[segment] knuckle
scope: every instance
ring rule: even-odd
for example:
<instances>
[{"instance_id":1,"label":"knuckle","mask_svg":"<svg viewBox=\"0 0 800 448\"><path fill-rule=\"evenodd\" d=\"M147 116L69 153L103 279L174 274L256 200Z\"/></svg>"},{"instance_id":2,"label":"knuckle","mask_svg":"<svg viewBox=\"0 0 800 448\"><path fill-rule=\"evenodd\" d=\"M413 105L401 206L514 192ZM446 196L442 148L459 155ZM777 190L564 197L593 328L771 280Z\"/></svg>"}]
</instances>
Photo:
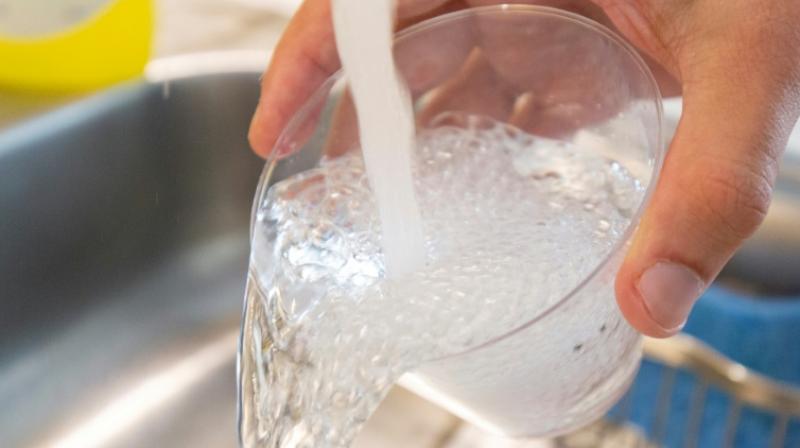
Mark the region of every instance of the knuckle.
<instances>
[{"instance_id":1,"label":"knuckle","mask_svg":"<svg viewBox=\"0 0 800 448\"><path fill-rule=\"evenodd\" d=\"M743 240L751 236L757 229L765 218L771 201L773 177L768 170L762 170L745 163L729 161L719 164L717 169L705 173L699 177L700 182L696 191L704 205L709 218L714 225L715 231L723 233L719 236L725 239Z\"/></svg>"}]
</instances>

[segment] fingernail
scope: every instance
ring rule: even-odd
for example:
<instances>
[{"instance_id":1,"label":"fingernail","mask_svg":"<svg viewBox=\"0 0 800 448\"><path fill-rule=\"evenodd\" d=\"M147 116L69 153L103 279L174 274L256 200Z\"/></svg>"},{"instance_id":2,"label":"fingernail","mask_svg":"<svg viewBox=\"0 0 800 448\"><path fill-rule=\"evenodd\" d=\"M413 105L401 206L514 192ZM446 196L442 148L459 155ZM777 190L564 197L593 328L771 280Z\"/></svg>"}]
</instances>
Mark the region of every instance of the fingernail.
<instances>
[{"instance_id":1,"label":"fingernail","mask_svg":"<svg viewBox=\"0 0 800 448\"><path fill-rule=\"evenodd\" d=\"M682 328L693 306L704 290L705 284L694 271L682 265L669 262L659 262L647 270L640 278L638 285L638 289L651 318L667 332L676 332Z\"/></svg>"}]
</instances>

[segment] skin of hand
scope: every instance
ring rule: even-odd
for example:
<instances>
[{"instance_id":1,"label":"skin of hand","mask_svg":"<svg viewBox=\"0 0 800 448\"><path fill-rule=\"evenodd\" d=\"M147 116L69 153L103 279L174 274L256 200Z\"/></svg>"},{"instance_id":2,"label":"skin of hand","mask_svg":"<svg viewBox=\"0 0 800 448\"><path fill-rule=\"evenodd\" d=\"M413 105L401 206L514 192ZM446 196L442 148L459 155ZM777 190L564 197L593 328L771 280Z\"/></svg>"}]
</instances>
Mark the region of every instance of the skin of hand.
<instances>
[{"instance_id":1,"label":"skin of hand","mask_svg":"<svg viewBox=\"0 0 800 448\"><path fill-rule=\"evenodd\" d=\"M664 164L660 180L615 281L618 306L632 326L651 337L667 337L681 330L694 304L743 241L757 229L767 212L780 158L792 128L800 113L800 0L627 0L557 1L510 1L561 7L609 25L635 45L652 64L664 94L676 93L676 82L683 93L684 111ZM261 98L250 129L250 144L259 155L269 156L285 124L321 83L339 68L331 21L330 0L306 0L287 27L262 82ZM399 0L398 21L401 28L434 15L471 6L510 3L491 0ZM469 65L476 67L461 83L484 79L501 83L502 63L490 58L489 65L479 61ZM458 100L444 94L442 102ZM503 98L494 98L503 109Z\"/></svg>"}]
</instances>

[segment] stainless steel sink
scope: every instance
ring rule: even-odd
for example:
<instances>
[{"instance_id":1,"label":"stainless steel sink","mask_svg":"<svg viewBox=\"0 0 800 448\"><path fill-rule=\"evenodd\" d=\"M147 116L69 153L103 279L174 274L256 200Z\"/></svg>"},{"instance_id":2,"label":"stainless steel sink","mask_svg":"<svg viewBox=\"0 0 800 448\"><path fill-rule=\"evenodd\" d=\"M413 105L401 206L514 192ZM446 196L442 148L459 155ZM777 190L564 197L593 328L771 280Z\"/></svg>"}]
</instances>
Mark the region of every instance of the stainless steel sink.
<instances>
[{"instance_id":1,"label":"stainless steel sink","mask_svg":"<svg viewBox=\"0 0 800 448\"><path fill-rule=\"evenodd\" d=\"M144 82L124 86L11 127L0 133L0 401L0 446L163 446L235 446L235 351L248 252L248 224L252 197L263 162L250 152L246 139L247 125L258 96L257 72L188 77L165 84Z\"/></svg>"},{"instance_id":2,"label":"stainless steel sink","mask_svg":"<svg viewBox=\"0 0 800 448\"><path fill-rule=\"evenodd\" d=\"M0 446L117 447L235 447L235 353L248 250L248 225L252 197L263 162L250 153L245 135L258 94L258 71L184 76L164 82L142 82L120 87L11 126L0 132L0 404ZM791 214L800 210L796 196L786 193L781 201ZM779 242L789 264L800 253ZM787 234L798 236L796 225L782 225ZM784 276L788 288L797 279ZM779 271L758 264L772 275ZM747 266L745 257L737 266Z\"/></svg>"}]
</instances>

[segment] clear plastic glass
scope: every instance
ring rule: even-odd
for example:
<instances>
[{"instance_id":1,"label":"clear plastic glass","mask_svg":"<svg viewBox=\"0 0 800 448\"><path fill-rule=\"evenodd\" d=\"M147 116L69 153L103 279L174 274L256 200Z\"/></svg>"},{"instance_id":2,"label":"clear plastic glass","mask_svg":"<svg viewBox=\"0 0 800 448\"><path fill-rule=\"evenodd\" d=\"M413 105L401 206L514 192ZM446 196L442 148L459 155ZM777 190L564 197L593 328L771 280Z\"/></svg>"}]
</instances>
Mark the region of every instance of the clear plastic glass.
<instances>
[{"instance_id":1,"label":"clear plastic glass","mask_svg":"<svg viewBox=\"0 0 800 448\"><path fill-rule=\"evenodd\" d=\"M402 378L401 383L489 431L515 437L555 435L587 423L602 415L625 391L636 372L640 358L640 337L622 318L614 298L614 279L629 240L656 181L664 154L661 99L658 87L646 64L630 46L606 28L582 16L542 6L504 5L464 10L431 19L397 34L394 58L414 97L418 132L445 125L462 116L482 116L510 124L531 134L567 141L575 141L619 164L638 179L645 191L632 209L630 222L593 270L547 308L498 336L428 362ZM254 216L263 204L268 186L291 175L315 167L323 155L329 157L359 149L356 119L345 81L340 72L327 80L285 128L265 169L255 201ZM253 327L259 307L257 293L270 285L249 285L240 350L240 430L243 444L251 446L257 424L253 403L253 390L260 366L253 353ZM487 65L493 67L489 77L463 75ZM250 282L258 282L258 272L251 272Z\"/></svg>"}]
</instances>

